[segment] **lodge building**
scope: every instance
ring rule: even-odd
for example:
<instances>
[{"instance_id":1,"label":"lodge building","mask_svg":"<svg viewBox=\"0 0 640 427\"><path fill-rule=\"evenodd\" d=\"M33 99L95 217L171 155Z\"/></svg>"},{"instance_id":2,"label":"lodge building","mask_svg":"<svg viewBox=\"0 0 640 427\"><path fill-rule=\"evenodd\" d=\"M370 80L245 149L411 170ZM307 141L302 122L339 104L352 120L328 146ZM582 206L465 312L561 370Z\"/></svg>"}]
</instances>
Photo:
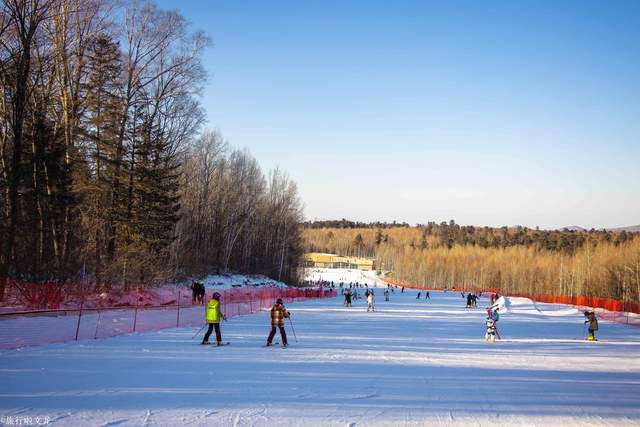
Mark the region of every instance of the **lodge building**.
<instances>
[{"instance_id":1,"label":"lodge building","mask_svg":"<svg viewBox=\"0 0 640 427\"><path fill-rule=\"evenodd\" d=\"M375 269L375 260L371 258L341 256L333 254L321 253L307 253L304 257L304 266L310 268L323 268L346 269L353 269L369 271Z\"/></svg>"}]
</instances>

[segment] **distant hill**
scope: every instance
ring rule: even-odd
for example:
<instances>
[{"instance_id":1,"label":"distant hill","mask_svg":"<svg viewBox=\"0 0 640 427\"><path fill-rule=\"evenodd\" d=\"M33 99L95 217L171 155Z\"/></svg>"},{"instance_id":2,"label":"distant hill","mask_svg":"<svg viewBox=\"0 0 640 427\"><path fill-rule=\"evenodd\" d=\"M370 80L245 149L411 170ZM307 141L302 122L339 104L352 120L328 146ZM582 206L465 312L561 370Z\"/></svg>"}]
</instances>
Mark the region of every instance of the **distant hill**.
<instances>
[{"instance_id":1,"label":"distant hill","mask_svg":"<svg viewBox=\"0 0 640 427\"><path fill-rule=\"evenodd\" d=\"M612 228L602 228L597 230L605 230L611 232L621 232L623 231L635 233L640 233L640 225L635 225L633 226L622 227ZM560 231L565 230L579 232L586 232L590 230L579 226L571 226L563 227L559 229Z\"/></svg>"},{"instance_id":2,"label":"distant hill","mask_svg":"<svg viewBox=\"0 0 640 427\"><path fill-rule=\"evenodd\" d=\"M635 232L640 232L640 225L636 225L632 226L614 228L610 228L606 229L607 231L618 232L624 231L628 232L632 232L637 233Z\"/></svg>"},{"instance_id":3,"label":"distant hill","mask_svg":"<svg viewBox=\"0 0 640 427\"><path fill-rule=\"evenodd\" d=\"M575 226L569 226L561 228L560 230L564 230L580 232L584 232L588 231L588 230L582 227L573 225Z\"/></svg>"}]
</instances>

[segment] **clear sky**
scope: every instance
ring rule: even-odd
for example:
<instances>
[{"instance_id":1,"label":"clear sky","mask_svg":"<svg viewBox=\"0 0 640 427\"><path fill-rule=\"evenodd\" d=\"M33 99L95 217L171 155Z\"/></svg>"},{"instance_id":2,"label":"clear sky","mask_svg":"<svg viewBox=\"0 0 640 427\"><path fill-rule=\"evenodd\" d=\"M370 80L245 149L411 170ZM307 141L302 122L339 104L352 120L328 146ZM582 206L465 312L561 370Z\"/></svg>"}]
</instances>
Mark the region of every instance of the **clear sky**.
<instances>
[{"instance_id":1,"label":"clear sky","mask_svg":"<svg viewBox=\"0 0 640 427\"><path fill-rule=\"evenodd\" d=\"M299 187L307 219L395 220L416 223L454 219L461 224L500 225L609 227L640 224L640 1L348 1L210 1L160 0L160 7L178 10L213 39L213 45L203 56L210 77L202 99L208 115L207 127L218 127L233 146L249 148L265 170L278 166L287 171Z\"/></svg>"}]
</instances>

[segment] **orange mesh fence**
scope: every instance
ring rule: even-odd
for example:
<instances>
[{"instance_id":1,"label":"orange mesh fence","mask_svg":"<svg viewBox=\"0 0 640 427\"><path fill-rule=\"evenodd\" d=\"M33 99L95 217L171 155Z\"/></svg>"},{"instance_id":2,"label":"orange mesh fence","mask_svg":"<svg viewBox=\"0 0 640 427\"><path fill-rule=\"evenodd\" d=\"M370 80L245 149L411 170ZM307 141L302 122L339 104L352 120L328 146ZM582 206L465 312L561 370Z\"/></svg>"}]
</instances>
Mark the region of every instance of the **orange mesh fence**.
<instances>
[{"instance_id":1,"label":"orange mesh fence","mask_svg":"<svg viewBox=\"0 0 640 427\"><path fill-rule=\"evenodd\" d=\"M582 309L595 309L600 317L606 320L633 325L640 326L640 304L632 302L600 297L574 296L531 295L525 294L513 294L509 293L510 296L528 298L538 302L572 305Z\"/></svg>"},{"instance_id":2,"label":"orange mesh fence","mask_svg":"<svg viewBox=\"0 0 640 427\"><path fill-rule=\"evenodd\" d=\"M59 292L60 286L20 284L21 289L9 286L5 290L5 298L0 304L0 349L11 349L37 345L64 342L75 340L105 338L124 334L157 330L176 327L196 326L204 324L206 304L216 289L207 289L203 303L199 304L193 300L191 290L186 287L141 287L134 292L91 295L82 297L78 292ZM216 290L222 295L221 308L227 318L254 313L270 308L278 297L288 303L314 298L335 297L336 293L332 290L267 287L244 287L236 289Z\"/></svg>"},{"instance_id":3,"label":"orange mesh fence","mask_svg":"<svg viewBox=\"0 0 640 427\"><path fill-rule=\"evenodd\" d=\"M511 296L528 298L537 302L542 302L577 306L582 309L597 309L598 316L606 320L633 325L640 326L640 303L625 301L602 297L572 296L536 295L523 294L505 293ZM382 278L383 281L393 286L424 290L437 290L438 288L432 287L432 288L420 286L399 280L387 278ZM492 288L482 290L472 285L464 284L456 287L454 290L461 291L501 293L499 289Z\"/></svg>"}]
</instances>

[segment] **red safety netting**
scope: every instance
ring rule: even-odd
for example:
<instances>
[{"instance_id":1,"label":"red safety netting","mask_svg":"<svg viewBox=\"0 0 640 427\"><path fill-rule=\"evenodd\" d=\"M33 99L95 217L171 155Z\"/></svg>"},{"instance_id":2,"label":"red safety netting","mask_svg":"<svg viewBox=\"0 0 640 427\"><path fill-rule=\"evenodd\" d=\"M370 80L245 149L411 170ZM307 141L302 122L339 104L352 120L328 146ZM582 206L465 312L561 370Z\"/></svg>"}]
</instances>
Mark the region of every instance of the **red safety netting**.
<instances>
[{"instance_id":1,"label":"red safety netting","mask_svg":"<svg viewBox=\"0 0 640 427\"><path fill-rule=\"evenodd\" d=\"M517 294L508 292L508 296L529 298L534 301L539 302L552 303L576 306L581 309L600 309L596 311L600 317L606 320L633 325L640 326L640 303L637 303L601 297L573 296L536 295L522 294ZM393 286L424 290L439 290L436 288L422 287L399 280L384 278L385 282ZM466 285L462 285L454 289L460 291L502 293L497 289L482 289L475 287Z\"/></svg>"},{"instance_id":2,"label":"red safety netting","mask_svg":"<svg viewBox=\"0 0 640 427\"><path fill-rule=\"evenodd\" d=\"M142 287L132 293L109 293L80 297L67 293L52 292L49 285L43 285L42 289L29 289L25 297L23 291L9 288L0 307L0 349L9 349L75 340L104 338L129 333L150 331L176 327L196 326L204 323L206 305L194 303L190 288L182 286ZM221 308L227 318L254 313L270 308L278 297L289 303L312 298L335 297L335 290L265 287L243 287L224 290L207 289L204 300L205 304L214 292L221 293ZM51 300L59 308L50 308ZM33 302L43 309L33 308Z\"/></svg>"},{"instance_id":3,"label":"red safety netting","mask_svg":"<svg viewBox=\"0 0 640 427\"><path fill-rule=\"evenodd\" d=\"M515 294L509 293L510 296L528 298L536 302L540 302L569 305L575 306L581 309L593 309L597 311L598 316L606 320L633 325L640 326L640 304L626 301L617 300L609 298L599 297L573 296L532 295L524 294Z\"/></svg>"}]
</instances>

